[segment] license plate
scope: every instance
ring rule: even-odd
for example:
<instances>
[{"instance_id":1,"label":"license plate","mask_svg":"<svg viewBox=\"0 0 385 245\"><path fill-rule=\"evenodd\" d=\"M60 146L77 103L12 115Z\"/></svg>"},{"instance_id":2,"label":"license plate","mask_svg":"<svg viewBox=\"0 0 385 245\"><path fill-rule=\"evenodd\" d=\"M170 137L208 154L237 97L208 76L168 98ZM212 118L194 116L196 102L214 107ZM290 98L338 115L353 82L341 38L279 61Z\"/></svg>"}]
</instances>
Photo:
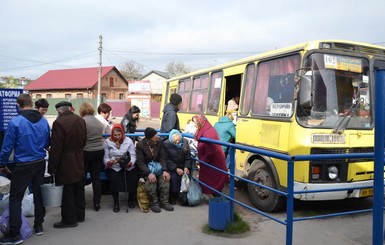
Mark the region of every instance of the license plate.
<instances>
[{"instance_id":1,"label":"license plate","mask_svg":"<svg viewBox=\"0 0 385 245\"><path fill-rule=\"evenodd\" d=\"M368 188L366 189L361 189L360 192L360 197L364 197L373 196L373 188Z\"/></svg>"}]
</instances>

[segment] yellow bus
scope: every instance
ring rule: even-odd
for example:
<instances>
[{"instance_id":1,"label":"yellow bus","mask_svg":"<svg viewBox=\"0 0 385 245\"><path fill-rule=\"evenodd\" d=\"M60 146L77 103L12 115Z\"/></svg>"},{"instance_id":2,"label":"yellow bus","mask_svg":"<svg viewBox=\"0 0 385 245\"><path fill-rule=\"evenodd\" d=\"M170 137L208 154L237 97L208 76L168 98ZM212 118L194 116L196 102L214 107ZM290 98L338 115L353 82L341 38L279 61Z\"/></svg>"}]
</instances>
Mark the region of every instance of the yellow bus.
<instances>
[{"instance_id":1,"label":"yellow bus","mask_svg":"<svg viewBox=\"0 0 385 245\"><path fill-rule=\"evenodd\" d=\"M227 102L235 95L241 96L236 121L236 143L247 146L256 147L291 155L363 153L374 152L373 95L374 73L376 69L385 69L385 47L356 42L339 40L318 40L304 43L260 54L217 66L192 72L166 81L163 96L162 107L168 102L170 94L179 93L183 99L183 104L178 114L182 130L187 121L195 114L203 113L213 125L225 113ZM309 190L322 190L334 188L366 188L333 192L317 192L305 194L298 194L294 197L301 200L333 200L349 198L362 198L373 195L372 191L374 166L371 159L343 159L339 160L324 160L295 162L294 191ZM287 162L265 156L236 150L236 175L285 191L287 186ZM254 206L262 211L273 212L282 208L285 202L284 198L274 192L248 184L249 196Z\"/></svg>"}]
</instances>

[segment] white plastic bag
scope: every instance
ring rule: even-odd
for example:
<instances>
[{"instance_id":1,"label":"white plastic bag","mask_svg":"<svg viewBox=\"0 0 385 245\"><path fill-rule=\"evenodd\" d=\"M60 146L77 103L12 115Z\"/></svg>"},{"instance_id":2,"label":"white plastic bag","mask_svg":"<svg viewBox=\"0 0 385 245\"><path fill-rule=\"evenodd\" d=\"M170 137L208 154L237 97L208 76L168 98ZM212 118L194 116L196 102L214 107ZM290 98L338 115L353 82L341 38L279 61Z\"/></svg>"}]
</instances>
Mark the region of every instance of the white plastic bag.
<instances>
[{"instance_id":1,"label":"white plastic bag","mask_svg":"<svg viewBox=\"0 0 385 245\"><path fill-rule=\"evenodd\" d=\"M34 205L33 194L28 194L26 193L23 198L22 203L22 212L26 217L30 217L34 216Z\"/></svg>"},{"instance_id":2,"label":"white plastic bag","mask_svg":"<svg viewBox=\"0 0 385 245\"><path fill-rule=\"evenodd\" d=\"M189 176L185 173L184 173L181 180L181 186L180 191L181 193L186 192L190 191L189 190L189 185L190 181Z\"/></svg>"},{"instance_id":3,"label":"white plastic bag","mask_svg":"<svg viewBox=\"0 0 385 245\"><path fill-rule=\"evenodd\" d=\"M9 195L11 194L7 193L9 194L0 194L0 214L2 214L9 205Z\"/></svg>"}]
</instances>

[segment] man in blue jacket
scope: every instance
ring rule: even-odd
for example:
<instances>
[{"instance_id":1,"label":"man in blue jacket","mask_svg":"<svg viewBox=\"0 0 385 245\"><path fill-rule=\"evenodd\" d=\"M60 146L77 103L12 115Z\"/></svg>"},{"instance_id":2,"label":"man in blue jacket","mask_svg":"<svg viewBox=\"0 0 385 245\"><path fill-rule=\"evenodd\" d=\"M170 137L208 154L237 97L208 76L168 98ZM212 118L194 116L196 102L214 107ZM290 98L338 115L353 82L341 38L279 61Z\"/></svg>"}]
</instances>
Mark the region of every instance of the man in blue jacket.
<instances>
[{"instance_id":1,"label":"man in blue jacket","mask_svg":"<svg viewBox=\"0 0 385 245\"><path fill-rule=\"evenodd\" d=\"M17 104L19 107L19 115L14 118L9 122L5 135L0 155L0 166L4 167L7 163L12 151L14 151L14 167L12 173L9 202L9 231L4 238L0 239L0 244L21 244L23 241L20 236L20 230L22 222L21 217L21 204L26 189L31 182L32 184L34 198L35 214L34 225L35 235L43 235L43 224L45 213L45 209L43 205L40 186L44 184L45 160L46 153L45 149L49 148L50 138L50 129L48 121L36 110L32 108L33 104L30 95L26 94L20 94L17 99Z\"/></svg>"}]
</instances>

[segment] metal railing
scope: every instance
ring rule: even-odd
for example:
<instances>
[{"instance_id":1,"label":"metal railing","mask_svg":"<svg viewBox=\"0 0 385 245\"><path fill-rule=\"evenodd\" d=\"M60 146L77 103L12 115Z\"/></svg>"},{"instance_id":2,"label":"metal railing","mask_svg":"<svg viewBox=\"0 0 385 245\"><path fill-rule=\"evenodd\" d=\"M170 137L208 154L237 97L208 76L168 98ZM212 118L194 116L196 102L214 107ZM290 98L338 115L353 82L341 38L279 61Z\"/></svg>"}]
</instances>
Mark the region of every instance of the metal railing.
<instances>
[{"instance_id":1,"label":"metal railing","mask_svg":"<svg viewBox=\"0 0 385 245\"><path fill-rule=\"evenodd\" d=\"M373 209L366 209L343 212L311 216L303 217L294 217L294 196L297 194L302 194L322 192L344 191L361 189L366 188L374 188L374 186L357 187L347 188L335 188L319 190L310 190L294 191L294 176L295 162L300 161L346 159L374 159L374 153L361 153L339 154L326 154L298 155L292 156L258 148L239 145L210 139L202 137L200 140L206 142L222 145L229 147L230 161L230 172L224 171L198 159L195 160L222 173L230 175L229 196L216 190L201 181L197 180L201 184L230 200L230 214L231 222L233 222L234 212L234 203L286 226L286 244L291 245L293 240L293 230L294 222L301 221L347 215L369 212L373 211ZM252 181L235 175L235 149L283 160L287 161L287 170L288 176L287 191L285 192ZM284 220L278 218L273 215L250 206L235 199L235 181L236 179L259 187L267 189L287 198L286 207L286 219ZM184 137L190 138L193 136L189 134L183 134ZM380 190L384 190L383 185Z\"/></svg>"}]
</instances>

